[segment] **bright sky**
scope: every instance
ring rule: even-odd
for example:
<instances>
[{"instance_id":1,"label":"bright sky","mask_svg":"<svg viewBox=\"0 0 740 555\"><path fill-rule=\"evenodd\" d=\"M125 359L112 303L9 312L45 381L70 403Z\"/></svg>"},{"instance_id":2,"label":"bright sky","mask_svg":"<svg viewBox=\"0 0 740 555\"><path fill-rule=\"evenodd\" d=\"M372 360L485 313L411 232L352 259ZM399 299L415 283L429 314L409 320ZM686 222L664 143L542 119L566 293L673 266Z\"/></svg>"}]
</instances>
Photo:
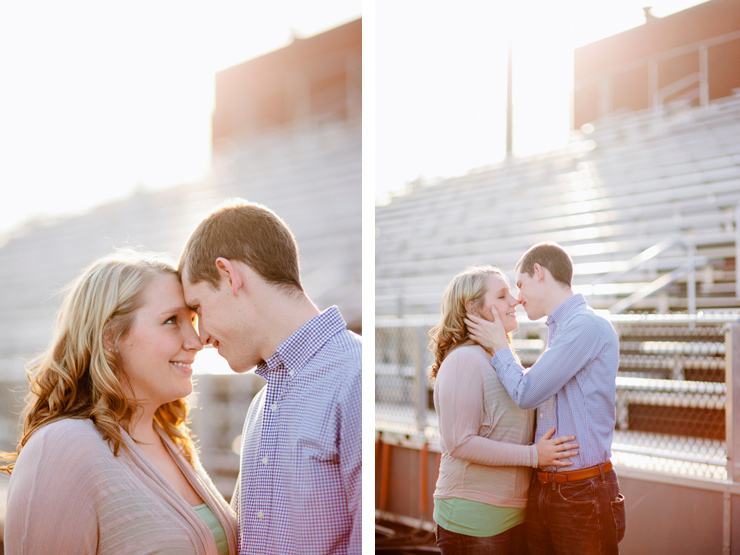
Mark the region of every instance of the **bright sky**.
<instances>
[{"instance_id":1,"label":"bright sky","mask_svg":"<svg viewBox=\"0 0 740 555\"><path fill-rule=\"evenodd\" d=\"M568 143L573 75L572 63L573 49L644 23L642 7L651 5L654 16L662 17L703 2L695 0L541 0L494 2L487 0L468 0L452 3L447 0L378 0L375 10L376 42L375 201L380 204L389 201L389 192L402 190L405 184L420 177L430 178L465 174L470 169L502 161L505 156L507 45L510 36L513 44L513 89L514 155L524 156L559 148Z\"/></svg>"},{"instance_id":2,"label":"bright sky","mask_svg":"<svg viewBox=\"0 0 740 555\"><path fill-rule=\"evenodd\" d=\"M161 188L196 179L205 173L210 163L210 119L213 107L214 72L289 44L293 32L300 37L311 36L361 16L362 0L277 0L254 2L227 0L131 0L116 2L43 0L0 3L0 224L1 233L36 215L76 212L128 194L138 187Z\"/></svg>"}]
</instances>

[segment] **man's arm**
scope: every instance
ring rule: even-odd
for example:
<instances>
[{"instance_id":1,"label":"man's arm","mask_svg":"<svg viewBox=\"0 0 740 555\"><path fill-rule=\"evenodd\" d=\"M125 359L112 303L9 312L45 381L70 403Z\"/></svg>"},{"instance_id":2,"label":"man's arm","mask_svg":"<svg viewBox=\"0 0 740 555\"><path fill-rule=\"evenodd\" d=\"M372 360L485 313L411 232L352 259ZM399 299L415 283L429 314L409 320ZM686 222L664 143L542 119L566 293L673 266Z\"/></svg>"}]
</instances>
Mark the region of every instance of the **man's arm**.
<instances>
[{"instance_id":1,"label":"man's arm","mask_svg":"<svg viewBox=\"0 0 740 555\"><path fill-rule=\"evenodd\" d=\"M361 480L362 439L361 426L361 373L357 373L352 379L347 389L342 396L339 403L340 419L339 446L340 473L343 491L345 492L351 526L348 554L353 555L359 555L362 551L362 528L361 515L362 503Z\"/></svg>"},{"instance_id":2,"label":"man's arm","mask_svg":"<svg viewBox=\"0 0 740 555\"><path fill-rule=\"evenodd\" d=\"M516 404L521 408L535 408L558 392L573 376L589 363L604 346L603 342L598 340L599 332L588 319L576 317L558 332L557 340L553 342L532 367L527 371L517 362L507 343L502 348L500 334L504 330L496 313L496 321L492 322L470 315L466 319L472 338L485 347L494 348L495 354L490 363L496 370L503 385Z\"/></svg>"}]
</instances>

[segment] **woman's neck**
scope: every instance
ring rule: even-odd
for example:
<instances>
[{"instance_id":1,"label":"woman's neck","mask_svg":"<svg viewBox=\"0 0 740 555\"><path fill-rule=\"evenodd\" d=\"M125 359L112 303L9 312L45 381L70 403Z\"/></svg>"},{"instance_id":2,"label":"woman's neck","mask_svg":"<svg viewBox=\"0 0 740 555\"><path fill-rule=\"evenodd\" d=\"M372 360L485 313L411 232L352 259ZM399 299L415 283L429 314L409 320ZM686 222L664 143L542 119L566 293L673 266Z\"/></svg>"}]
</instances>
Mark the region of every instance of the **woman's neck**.
<instances>
[{"instance_id":1,"label":"woman's neck","mask_svg":"<svg viewBox=\"0 0 740 555\"><path fill-rule=\"evenodd\" d=\"M154 428L154 414L157 410L144 406L137 407L131 419L128 433L136 442L146 444L154 443L159 441L159 436Z\"/></svg>"}]
</instances>

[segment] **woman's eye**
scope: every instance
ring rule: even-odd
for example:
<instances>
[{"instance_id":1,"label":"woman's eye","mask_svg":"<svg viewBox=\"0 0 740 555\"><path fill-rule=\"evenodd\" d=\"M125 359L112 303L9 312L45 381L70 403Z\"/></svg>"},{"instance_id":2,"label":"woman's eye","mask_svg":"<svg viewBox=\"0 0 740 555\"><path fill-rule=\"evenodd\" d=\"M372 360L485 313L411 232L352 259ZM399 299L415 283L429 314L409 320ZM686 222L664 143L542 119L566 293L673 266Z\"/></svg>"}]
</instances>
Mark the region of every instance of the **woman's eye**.
<instances>
[{"instance_id":1,"label":"woman's eye","mask_svg":"<svg viewBox=\"0 0 740 555\"><path fill-rule=\"evenodd\" d=\"M177 322L177 316L174 316L174 315L170 317L164 322L166 324L173 323L173 324Z\"/></svg>"}]
</instances>

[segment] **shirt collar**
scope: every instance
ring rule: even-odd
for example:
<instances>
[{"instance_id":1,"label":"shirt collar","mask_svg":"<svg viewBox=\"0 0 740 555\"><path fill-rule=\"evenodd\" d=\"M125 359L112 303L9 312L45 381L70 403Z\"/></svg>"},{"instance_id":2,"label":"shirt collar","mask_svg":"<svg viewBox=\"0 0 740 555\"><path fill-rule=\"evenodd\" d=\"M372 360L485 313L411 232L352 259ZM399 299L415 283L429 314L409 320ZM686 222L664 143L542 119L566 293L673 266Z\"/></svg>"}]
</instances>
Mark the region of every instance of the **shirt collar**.
<instances>
[{"instance_id":1,"label":"shirt collar","mask_svg":"<svg viewBox=\"0 0 740 555\"><path fill-rule=\"evenodd\" d=\"M292 371L291 376L305 366L319 349L332 337L342 331L346 330L346 324L336 306L332 306L310 320L295 332L278 347L275 353L264 362L259 364L255 371L259 376L266 377L271 372L282 366L287 370Z\"/></svg>"},{"instance_id":2,"label":"shirt collar","mask_svg":"<svg viewBox=\"0 0 740 555\"><path fill-rule=\"evenodd\" d=\"M548 317L546 321L546 325L558 324L570 313L574 311L579 307L586 304L585 297L581 294L575 294L562 302Z\"/></svg>"}]
</instances>

